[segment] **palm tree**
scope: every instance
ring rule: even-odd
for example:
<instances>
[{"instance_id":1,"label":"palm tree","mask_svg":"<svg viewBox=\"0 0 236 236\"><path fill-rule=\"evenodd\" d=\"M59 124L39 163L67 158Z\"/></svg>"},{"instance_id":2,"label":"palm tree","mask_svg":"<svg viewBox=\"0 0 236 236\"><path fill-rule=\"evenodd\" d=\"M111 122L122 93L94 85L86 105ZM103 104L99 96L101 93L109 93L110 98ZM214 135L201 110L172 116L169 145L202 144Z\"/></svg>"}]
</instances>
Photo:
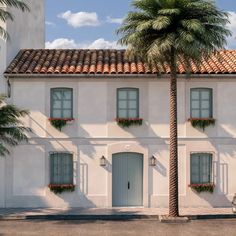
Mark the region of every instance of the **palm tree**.
<instances>
[{"instance_id":1,"label":"palm tree","mask_svg":"<svg viewBox=\"0 0 236 236\"><path fill-rule=\"evenodd\" d=\"M12 14L4 7L17 8L23 11L29 11L29 9L27 5L23 1L19 0L0 0L0 21L6 22L9 18L9 20L14 20L14 16L13 18ZM6 30L0 25L0 37L4 39L9 39L9 36Z\"/></svg>"},{"instance_id":2,"label":"palm tree","mask_svg":"<svg viewBox=\"0 0 236 236\"><path fill-rule=\"evenodd\" d=\"M20 142L24 141L28 141L28 139L25 133L25 132L29 132L32 130L29 128L24 127L22 121L21 123L20 118L25 116L28 115L28 111L24 110L20 110L20 109L13 105L7 105L4 101L5 98L2 94L0 97L0 156L4 156L9 153L8 147L11 146L15 146L19 144Z\"/></svg>"},{"instance_id":3,"label":"palm tree","mask_svg":"<svg viewBox=\"0 0 236 236\"><path fill-rule=\"evenodd\" d=\"M170 72L170 134L169 189L169 217L179 217L178 194L178 143L177 120L177 75L178 59L184 63L187 70L191 67L191 62L200 63L201 59L206 59L213 53L222 48L226 42L226 37L230 35L230 31L225 28L228 21L228 14L218 9L212 1L204 0L133 0L132 4L135 10L128 13L122 25L118 30L118 34L122 35L119 43L128 46L128 52L142 57L150 65L154 65L158 68L162 68L163 64L169 66Z\"/></svg>"}]
</instances>

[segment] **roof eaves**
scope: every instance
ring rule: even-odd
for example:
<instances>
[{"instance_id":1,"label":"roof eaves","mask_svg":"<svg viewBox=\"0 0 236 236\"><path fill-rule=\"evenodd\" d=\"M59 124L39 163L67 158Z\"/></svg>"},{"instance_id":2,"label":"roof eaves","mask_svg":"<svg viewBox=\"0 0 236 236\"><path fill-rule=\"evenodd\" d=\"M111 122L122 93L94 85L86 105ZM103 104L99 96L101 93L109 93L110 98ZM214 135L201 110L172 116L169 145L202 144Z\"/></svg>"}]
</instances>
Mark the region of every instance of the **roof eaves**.
<instances>
[{"instance_id":1,"label":"roof eaves","mask_svg":"<svg viewBox=\"0 0 236 236\"><path fill-rule=\"evenodd\" d=\"M170 74L12 74L4 73L4 77L7 78L37 78L66 78L64 77L71 78L86 78L90 79L95 78L118 78L128 78L139 78L137 79L148 78L158 79L165 78L170 78ZM209 79L222 78L222 77L235 79L236 78L236 74L178 74L178 78L192 79L199 78L205 78Z\"/></svg>"}]
</instances>

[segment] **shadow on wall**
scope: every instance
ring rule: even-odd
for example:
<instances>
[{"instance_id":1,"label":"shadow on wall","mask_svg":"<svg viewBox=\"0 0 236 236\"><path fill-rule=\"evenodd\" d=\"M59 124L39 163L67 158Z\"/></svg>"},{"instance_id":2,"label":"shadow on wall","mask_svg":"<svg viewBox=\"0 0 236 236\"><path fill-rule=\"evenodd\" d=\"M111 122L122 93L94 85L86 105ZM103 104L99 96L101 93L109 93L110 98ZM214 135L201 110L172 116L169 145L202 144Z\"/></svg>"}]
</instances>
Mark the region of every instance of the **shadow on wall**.
<instances>
[{"instance_id":1,"label":"shadow on wall","mask_svg":"<svg viewBox=\"0 0 236 236\"><path fill-rule=\"evenodd\" d=\"M220 159L220 155L218 152L218 155L217 160L213 162L213 181L216 187L215 186L214 192L213 194L209 193L202 193L198 194L199 197L203 199L207 202L213 207L220 207L220 206L224 207L228 206L229 208L232 204L231 203L232 200L227 197L228 193L229 195L229 172L228 163L222 163ZM226 154L233 155L233 153L229 154L229 153Z\"/></svg>"},{"instance_id":2,"label":"shadow on wall","mask_svg":"<svg viewBox=\"0 0 236 236\"><path fill-rule=\"evenodd\" d=\"M158 160L156 162L156 166L153 166L153 170L154 169L158 172L164 177L167 177L167 171L165 166Z\"/></svg>"},{"instance_id":3,"label":"shadow on wall","mask_svg":"<svg viewBox=\"0 0 236 236\"><path fill-rule=\"evenodd\" d=\"M9 196L7 205L11 206L34 207L79 207L96 207L96 205L87 197L88 193L88 164L83 162L78 153L78 155L74 157L74 175L74 182L76 186L75 192L58 194L56 195L47 188L46 191L46 198L42 195L28 196L21 197L19 196L15 197L12 189L8 188L8 196ZM37 145L47 145L46 150L49 151L55 151L54 143L56 143L60 152L71 152L72 150L67 147L63 142L64 137L61 142L57 137L52 136L48 131L43 128L41 124L40 124L31 117L30 116L31 122L33 121L38 126L45 131L46 135L50 138L53 144L46 139L39 136L34 141L32 144ZM45 153L46 166L45 173L46 171L45 180L45 187L49 184L50 180L49 165L49 153ZM89 149L84 151L86 155L92 158L95 152L95 150L91 144ZM69 145L78 147L78 142L75 138L75 140L70 140L71 144ZM13 179L12 172L10 172L8 178L13 185ZM30 188L31 186L27 186Z\"/></svg>"},{"instance_id":4,"label":"shadow on wall","mask_svg":"<svg viewBox=\"0 0 236 236\"><path fill-rule=\"evenodd\" d=\"M76 188L74 192L70 193L64 193L56 195L56 198L59 198L65 202L68 206L69 207L86 207L90 208L95 207L97 206L87 197L88 193L89 173L89 167L87 163L83 162L83 161L80 157L79 152L76 157L73 158L77 161L74 161L74 182L76 186ZM68 150L67 147L57 140L53 140L56 141L62 148L63 146L63 150L59 150L62 151L69 152L72 150ZM73 141L72 143L74 146L78 146L77 141ZM53 146L50 149L54 150Z\"/></svg>"},{"instance_id":5,"label":"shadow on wall","mask_svg":"<svg viewBox=\"0 0 236 236\"><path fill-rule=\"evenodd\" d=\"M75 175L75 177L78 172L78 176L74 178L76 178L77 184L76 196L75 198L74 193L70 194L63 194L58 197L62 198L64 201L68 201L76 204L82 202L86 202L86 206L95 207L95 206L86 196L88 193L88 165L82 162L78 155L76 164L77 168ZM228 164L226 163L223 164L218 160L214 165L218 166L216 173L217 178L215 182L217 186L216 190L219 196L202 193L203 194L198 195L213 206L216 205L216 202L219 202L219 197L221 202L223 206L231 204L226 196L228 193ZM153 168L149 173L149 194L152 195L153 193L153 171L159 172L163 177L167 177L167 171L160 161L157 161L157 166ZM45 131L46 135L51 138L61 147L61 150L68 151L70 152L67 147L57 140L57 137L54 137L46 130L35 120L31 117L30 117L33 122L38 126ZM91 158L93 157L96 152L92 144L88 141L85 142L90 147L87 149L81 150L82 153ZM107 163L109 164L103 168L109 172L113 171L112 170L111 163ZM134 135L134 138L138 138L135 135L135 128L139 129L139 127L134 127L128 130L130 132ZM146 122L142 128L149 130L151 129L150 125ZM166 140L159 141L159 145L164 144L166 145ZM72 141L73 145L78 146L78 141ZM89 133L83 129L83 133L89 137ZM227 152L228 155L235 155L235 151L231 153ZM217 148L217 144L211 144ZM141 142L140 145L144 146ZM54 151L53 147L50 148ZM218 188L220 184L221 188ZM155 137L158 138L157 134ZM149 203L150 205L150 198ZM82 127L79 128L82 129ZM151 132L154 133L154 131Z\"/></svg>"},{"instance_id":6,"label":"shadow on wall","mask_svg":"<svg viewBox=\"0 0 236 236\"><path fill-rule=\"evenodd\" d=\"M233 192L229 190L229 184L236 182L228 177L233 175L233 173L229 173L229 162L230 158L235 160L233 161L236 162L236 147L235 145L235 150L231 150L227 149L223 150L219 150L219 146L218 142L217 141L213 142L213 140L211 143L215 150L218 150L218 153L214 162L213 160L213 181L216 186L213 194L207 193L202 193L198 194L199 197L203 199L207 202L213 207L221 207L219 206L226 207L230 207L232 206L231 202L234 194ZM236 186L234 190L236 194ZM232 172L232 168L231 167L231 172ZM220 156L223 155L224 157ZM223 146L225 145L224 143Z\"/></svg>"},{"instance_id":7,"label":"shadow on wall","mask_svg":"<svg viewBox=\"0 0 236 236\"><path fill-rule=\"evenodd\" d=\"M209 193L197 193L191 190L188 186L189 183L186 182L187 196L190 194L194 197L198 197L202 199L206 202L213 207L231 207L232 198L234 194L232 191L232 181L235 181L228 178L233 175L229 171L229 158L235 159L234 162L236 162L236 147L235 150L219 151L218 155L213 163L213 181L216 186L213 194ZM154 177L154 172L158 172L160 176L167 178L168 174L166 168L161 161L157 159L156 166L149 166L149 206L152 200L151 198L153 194L153 186L154 182L153 175ZM217 151L218 143L211 142L212 145L214 145ZM157 151L156 156L157 158L161 153ZM225 155L225 159L221 157L222 154ZM231 192L229 189L229 185L231 185ZM186 171L191 171L187 167ZM186 158L190 158L187 155ZM232 172L232 167L230 171ZM236 193L236 187L235 190Z\"/></svg>"}]
</instances>

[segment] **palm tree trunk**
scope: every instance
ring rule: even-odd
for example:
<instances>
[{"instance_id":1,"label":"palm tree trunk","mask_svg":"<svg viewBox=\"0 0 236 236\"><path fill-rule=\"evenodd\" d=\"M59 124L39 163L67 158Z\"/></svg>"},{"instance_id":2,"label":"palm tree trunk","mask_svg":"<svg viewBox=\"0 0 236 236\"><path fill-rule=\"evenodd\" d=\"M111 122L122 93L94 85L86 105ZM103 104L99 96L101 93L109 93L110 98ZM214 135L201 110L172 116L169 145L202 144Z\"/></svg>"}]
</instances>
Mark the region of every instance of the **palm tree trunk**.
<instances>
[{"instance_id":1,"label":"palm tree trunk","mask_svg":"<svg viewBox=\"0 0 236 236\"><path fill-rule=\"evenodd\" d=\"M175 57L173 52L173 55L171 59L171 68L170 89L170 147L169 180L169 216L172 217L178 217L179 215L178 193L178 140L177 119L177 83L176 62Z\"/></svg>"}]
</instances>

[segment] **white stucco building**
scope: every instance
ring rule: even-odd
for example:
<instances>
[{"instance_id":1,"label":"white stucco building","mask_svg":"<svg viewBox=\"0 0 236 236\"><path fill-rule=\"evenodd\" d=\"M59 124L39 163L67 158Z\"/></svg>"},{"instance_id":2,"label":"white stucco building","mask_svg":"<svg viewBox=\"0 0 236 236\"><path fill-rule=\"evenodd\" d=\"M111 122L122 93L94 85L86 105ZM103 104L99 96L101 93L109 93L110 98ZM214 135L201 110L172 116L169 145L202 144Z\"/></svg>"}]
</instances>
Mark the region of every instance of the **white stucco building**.
<instances>
[{"instance_id":1,"label":"white stucco building","mask_svg":"<svg viewBox=\"0 0 236 236\"><path fill-rule=\"evenodd\" d=\"M58 50L25 49L20 51L8 67L2 80L8 81L9 102L26 109L30 110L30 116L24 119L25 125L32 128L33 132L29 134L29 142L12 149L11 155L0 161L0 207L101 207L124 206L168 207L169 121L169 79L168 68L163 67L163 71L158 71L154 68L150 69L139 58L127 59L122 50ZM204 61L200 67L192 65L192 76L186 74L183 65L179 65L178 91L179 181L180 207L212 206L214 207L229 206L236 191L235 177L236 161L236 111L235 107L236 93L236 51L222 51L219 57L213 56L208 62ZM189 117L195 120L216 122L204 130L192 127ZM75 191L56 194L49 189L50 183L52 187L73 187ZM205 192L198 193L188 185L214 187L213 193ZM126 118L125 123L138 122L139 124L123 127L117 123L117 118ZM52 126L61 119L61 123L67 119L65 126L61 131ZM40 40L38 45L24 44L24 48L42 48ZM28 37L38 37L32 34Z\"/></svg>"}]
</instances>

